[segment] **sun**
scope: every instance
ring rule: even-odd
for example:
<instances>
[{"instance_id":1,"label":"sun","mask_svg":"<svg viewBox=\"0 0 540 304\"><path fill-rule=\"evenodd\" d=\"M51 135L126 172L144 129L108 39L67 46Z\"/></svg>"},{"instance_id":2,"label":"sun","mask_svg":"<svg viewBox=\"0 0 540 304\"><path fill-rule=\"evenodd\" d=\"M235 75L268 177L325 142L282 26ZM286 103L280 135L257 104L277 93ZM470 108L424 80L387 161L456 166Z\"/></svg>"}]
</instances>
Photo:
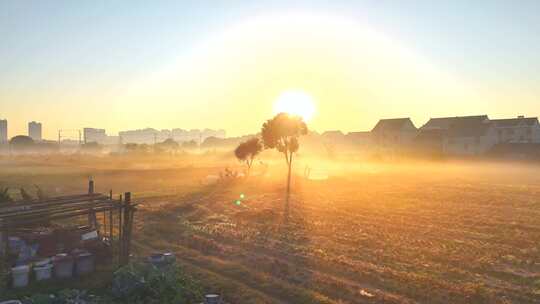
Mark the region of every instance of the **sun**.
<instances>
[{"instance_id":1,"label":"sun","mask_svg":"<svg viewBox=\"0 0 540 304\"><path fill-rule=\"evenodd\" d=\"M274 114L285 112L286 113L302 117L304 121L309 121L314 115L316 110L314 100L312 96L305 92L301 90L289 90L281 93L276 99L274 103L273 110Z\"/></svg>"}]
</instances>

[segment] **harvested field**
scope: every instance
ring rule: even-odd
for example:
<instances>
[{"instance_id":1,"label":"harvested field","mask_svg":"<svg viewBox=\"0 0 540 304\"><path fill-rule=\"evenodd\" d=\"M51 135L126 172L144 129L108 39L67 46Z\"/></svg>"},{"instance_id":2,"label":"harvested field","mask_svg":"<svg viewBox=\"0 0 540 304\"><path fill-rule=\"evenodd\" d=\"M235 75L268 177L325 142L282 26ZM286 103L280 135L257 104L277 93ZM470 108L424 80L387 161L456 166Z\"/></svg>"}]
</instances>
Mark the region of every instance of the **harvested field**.
<instances>
[{"instance_id":1,"label":"harvested field","mask_svg":"<svg viewBox=\"0 0 540 304\"><path fill-rule=\"evenodd\" d=\"M228 163L216 161L206 166L174 166L168 169L148 168L139 171L117 168L111 171L98 167L84 167L85 173L92 173L100 185L107 184L139 190L133 195L144 202L136 216L134 247L136 254L143 255L160 250L173 250L186 269L205 282L207 289L222 293L230 303L540 303L540 176L536 166L438 163L417 165L396 164L353 166L346 170L329 170L329 180L308 180L296 175L288 214L284 202L284 180L279 161L267 175L229 181L209 185L201 182L209 174L216 174ZM11 173L15 180L32 184L46 179L47 173L31 174ZM84 173L64 174L64 178L76 174L67 184L84 183Z\"/></svg>"}]
</instances>

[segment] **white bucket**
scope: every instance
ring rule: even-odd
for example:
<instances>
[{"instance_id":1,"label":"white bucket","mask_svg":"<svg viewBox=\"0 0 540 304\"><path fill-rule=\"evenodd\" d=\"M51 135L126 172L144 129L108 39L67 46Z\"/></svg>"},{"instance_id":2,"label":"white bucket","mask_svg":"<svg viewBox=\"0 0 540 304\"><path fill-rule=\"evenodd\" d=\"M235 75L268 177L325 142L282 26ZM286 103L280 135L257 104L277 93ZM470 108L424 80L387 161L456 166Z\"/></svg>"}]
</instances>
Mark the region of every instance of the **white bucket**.
<instances>
[{"instance_id":1,"label":"white bucket","mask_svg":"<svg viewBox=\"0 0 540 304\"><path fill-rule=\"evenodd\" d=\"M22 266L18 266L11 269L13 280L13 287L24 287L28 285L30 268L27 264Z\"/></svg>"},{"instance_id":2,"label":"white bucket","mask_svg":"<svg viewBox=\"0 0 540 304\"><path fill-rule=\"evenodd\" d=\"M72 257L67 255L68 254L59 254L54 257L54 265L55 277L58 278L71 278L73 274L74 262L73 258Z\"/></svg>"},{"instance_id":3,"label":"white bucket","mask_svg":"<svg viewBox=\"0 0 540 304\"><path fill-rule=\"evenodd\" d=\"M51 278L52 276L52 271L53 265L51 264L44 264L46 265L38 266L37 266L33 268L35 273L36 279L38 281L47 280Z\"/></svg>"}]
</instances>

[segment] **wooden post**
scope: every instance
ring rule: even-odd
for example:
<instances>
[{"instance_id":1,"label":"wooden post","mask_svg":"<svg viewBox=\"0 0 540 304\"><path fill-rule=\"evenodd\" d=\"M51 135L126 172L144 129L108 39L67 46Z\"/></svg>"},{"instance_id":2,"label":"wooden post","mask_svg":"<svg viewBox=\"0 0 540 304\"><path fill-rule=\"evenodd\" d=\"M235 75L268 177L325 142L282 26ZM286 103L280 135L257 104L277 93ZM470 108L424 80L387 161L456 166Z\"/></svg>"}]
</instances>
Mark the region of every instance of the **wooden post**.
<instances>
[{"instance_id":1,"label":"wooden post","mask_svg":"<svg viewBox=\"0 0 540 304\"><path fill-rule=\"evenodd\" d=\"M88 194L94 194L94 181L92 179L90 180L89 181Z\"/></svg>"},{"instance_id":2,"label":"wooden post","mask_svg":"<svg viewBox=\"0 0 540 304\"><path fill-rule=\"evenodd\" d=\"M5 229L2 234L3 234L3 238L4 244L3 242L4 250L4 256L6 261L8 260L7 258L9 255L9 233L10 233L9 229Z\"/></svg>"},{"instance_id":3,"label":"wooden post","mask_svg":"<svg viewBox=\"0 0 540 304\"><path fill-rule=\"evenodd\" d=\"M114 225L113 220L113 210L109 210L109 238L111 246L112 246L113 234L113 229Z\"/></svg>"},{"instance_id":4,"label":"wooden post","mask_svg":"<svg viewBox=\"0 0 540 304\"><path fill-rule=\"evenodd\" d=\"M7 229L5 230L0 230L0 253L2 253L1 256L6 257L8 256L9 244ZM2 221L2 219L0 219L0 224ZM7 261L7 257L5 260Z\"/></svg>"},{"instance_id":5,"label":"wooden post","mask_svg":"<svg viewBox=\"0 0 540 304\"><path fill-rule=\"evenodd\" d=\"M130 232L130 221L131 215L130 217L131 209L131 195L130 191L125 193L124 204L124 209L123 220L124 218L123 239L122 241L123 245L123 263L125 264L129 263L130 248L129 243L131 230Z\"/></svg>"},{"instance_id":6,"label":"wooden post","mask_svg":"<svg viewBox=\"0 0 540 304\"><path fill-rule=\"evenodd\" d=\"M103 211L103 230L102 234L105 235L107 235L107 212L105 211ZM112 200L112 190L110 190L109 193L109 199ZM110 227L110 223L109 221L109 225Z\"/></svg>"},{"instance_id":7,"label":"wooden post","mask_svg":"<svg viewBox=\"0 0 540 304\"><path fill-rule=\"evenodd\" d=\"M122 214L123 208L123 203L122 196L120 193L119 202L120 200L118 211L118 217L119 221L118 226L118 243L119 247L118 258L119 264L123 265L122 264L123 246L122 242L123 236Z\"/></svg>"}]
</instances>

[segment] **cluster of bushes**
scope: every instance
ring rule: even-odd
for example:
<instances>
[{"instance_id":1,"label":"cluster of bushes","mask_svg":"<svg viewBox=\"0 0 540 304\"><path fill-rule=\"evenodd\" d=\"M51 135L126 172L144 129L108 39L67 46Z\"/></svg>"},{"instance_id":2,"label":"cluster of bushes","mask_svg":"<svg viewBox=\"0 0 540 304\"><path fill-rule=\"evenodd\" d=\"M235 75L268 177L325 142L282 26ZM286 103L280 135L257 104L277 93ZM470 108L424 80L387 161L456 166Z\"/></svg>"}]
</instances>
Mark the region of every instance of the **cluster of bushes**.
<instances>
[{"instance_id":1,"label":"cluster of bushes","mask_svg":"<svg viewBox=\"0 0 540 304\"><path fill-rule=\"evenodd\" d=\"M26 189L22 187L18 190L20 190L20 196L23 202L24 201L29 201L33 200L37 198L41 200L46 199L46 196L43 191L39 186L35 185L36 191L35 197L30 194ZM10 194L10 189L7 187L0 187L0 203L6 203L13 202L14 200L12 196Z\"/></svg>"},{"instance_id":2,"label":"cluster of bushes","mask_svg":"<svg viewBox=\"0 0 540 304\"><path fill-rule=\"evenodd\" d=\"M166 304L184 304L200 302L203 298L203 293L202 288L198 281L188 275L177 265L170 265L165 268L159 268L147 263L132 263L117 270L114 274L111 288L109 289L92 292L70 289L66 289L56 293L50 294L36 294L24 299L23 303L28 304L110 304L116 303L145 304L161 303Z\"/></svg>"},{"instance_id":3,"label":"cluster of bushes","mask_svg":"<svg viewBox=\"0 0 540 304\"><path fill-rule=\"evenodd\" d=\"M185 273L179 266L175 265L168 266L163 269L144 263L133 263L118 270L114 275L111 292L113 297L117 299L121 299L121 303L169 303L173 304L192 303L199 301L203 298L203 293L201 285L194 279Z\"/></svg>"}]
</instances>

